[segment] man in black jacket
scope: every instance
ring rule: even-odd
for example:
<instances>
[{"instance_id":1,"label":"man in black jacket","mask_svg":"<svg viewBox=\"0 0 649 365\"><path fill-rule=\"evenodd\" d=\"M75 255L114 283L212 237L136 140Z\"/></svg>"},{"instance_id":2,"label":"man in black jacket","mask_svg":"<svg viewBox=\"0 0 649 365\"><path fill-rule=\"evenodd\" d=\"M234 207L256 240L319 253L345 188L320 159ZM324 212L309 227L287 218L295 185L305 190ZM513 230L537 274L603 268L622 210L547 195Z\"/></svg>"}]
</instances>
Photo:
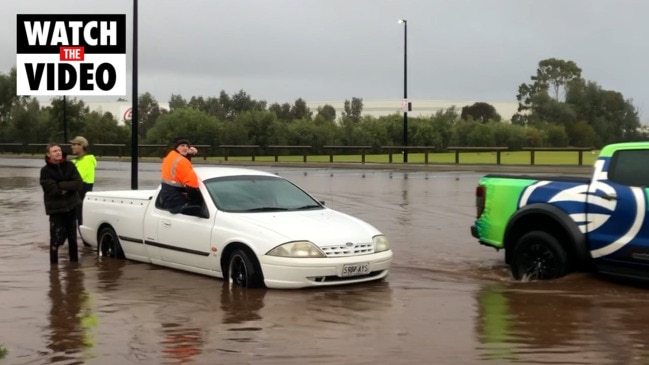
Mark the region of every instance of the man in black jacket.
<instances>
[{"instance_id":1,"label":"man in black jacket","mask_svg":"<svg viewBox=\"0 0 649 365\"><path fill-rule=\"evenodd\" d=\"M58 264L58 247L68 240L70 262L78 262L77 232L76 221L76 208L81 202L79 195L83 185L82 179L73 163L66 160L59 145L52 143L47 146L46 164L41 170L40 181L44 194L44 202L46 213L49 217L50 225L50 264Z\"/></svg>"}]
</instances>

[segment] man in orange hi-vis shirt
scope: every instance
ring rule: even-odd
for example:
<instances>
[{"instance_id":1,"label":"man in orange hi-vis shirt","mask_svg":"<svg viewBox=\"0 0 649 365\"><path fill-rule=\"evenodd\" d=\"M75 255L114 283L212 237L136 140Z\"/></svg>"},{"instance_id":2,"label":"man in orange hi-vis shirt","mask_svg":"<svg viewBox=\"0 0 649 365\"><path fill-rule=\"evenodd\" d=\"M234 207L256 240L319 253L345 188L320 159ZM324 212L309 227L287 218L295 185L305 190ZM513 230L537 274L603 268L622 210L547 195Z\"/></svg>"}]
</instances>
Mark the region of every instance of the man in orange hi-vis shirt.
<instances>
[{"instance_id":1,"label":"man in orange hi-vis shirt","mask_svg":"<svg viewBox=\"0 0 649 365\"><path fill-rule=\"evenodd\" d=\"M197 154L197 149L190 146L189 140L183 137L178 137L173 141L174 149L167 154L162 163L161 184L160 200L163 208L168 210L172 213L179 213L185 206L200 206L202 203L202 196L199 189L199 181L191 162L191 155Z\"/></svg>"}]
</instances>

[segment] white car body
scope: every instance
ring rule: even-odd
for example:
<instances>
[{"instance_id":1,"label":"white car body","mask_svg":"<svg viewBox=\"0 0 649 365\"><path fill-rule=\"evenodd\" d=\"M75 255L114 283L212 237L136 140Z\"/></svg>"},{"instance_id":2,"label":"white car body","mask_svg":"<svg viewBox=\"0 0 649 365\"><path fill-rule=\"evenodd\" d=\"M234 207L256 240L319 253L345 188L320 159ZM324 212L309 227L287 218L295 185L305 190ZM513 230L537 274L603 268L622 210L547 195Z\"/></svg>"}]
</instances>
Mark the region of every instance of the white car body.
<instances>
[{"instance_id":1,"label":"white car body","mask_svg":"<svg viewBox=\"0 0 649 365\"><path fill-rule=\"evenodd\" d=\"M379 280L388 276L392 258L392 252L386 242L386 250L375 252L375 238L384 236L375 227L359 219L323 206L316 209L261 212L235 212L219 209L211 197L205 182L215 178L248 176L268 179L284 179L273 174L257 170L225 167L197 167L196 171L201 181L200 188L209 218L173 213L157 208L155 202L160 189L144 190L88 192L84 201L83 220L80 231L83 240L101 251L99 235L110 226L116 235L124 257L128 259L223 278L228 276L225 267L234 247L245 248L244 252L252 252L260 267L264 286L271 288L296 288L348 284ZM285 243L308 241L318 248L324 257L287 257L268 254L272 250Z\"/></svg>"}]
</instances>

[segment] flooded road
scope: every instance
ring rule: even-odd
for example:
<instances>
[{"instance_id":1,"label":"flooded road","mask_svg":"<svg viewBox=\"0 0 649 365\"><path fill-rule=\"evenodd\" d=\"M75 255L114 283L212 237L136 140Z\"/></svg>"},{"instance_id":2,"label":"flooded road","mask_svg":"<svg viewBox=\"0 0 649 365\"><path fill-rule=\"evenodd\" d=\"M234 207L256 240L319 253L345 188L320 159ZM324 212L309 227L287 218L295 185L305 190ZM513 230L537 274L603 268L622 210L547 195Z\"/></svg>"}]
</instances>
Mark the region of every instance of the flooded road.
<instances>
[{"instance_id":1,"label":"flooded road","mask_svg":"<svg viewBox=\"0 0 649 365\"><path fill-rule=\"evenodd\" d=\"M414 172L302 168L262 168L292 180L329 206L368 221L389 236L394 254L392 273L385 282L333 288L300 290L231 290L220 280L129 261L98 261L93 250L81 249L79 264L68 263L64 246L58 266L50 267L48 256L48 226L38 179L41 160L0 160L0 263L0 342L9 352L0 364L460 364L649 364L649 288L617 283L592 274L572 274L558 281L538 283L513 283L503 261L503 253L479 245L468 232L475 215L473 192L481 172ZM95 190L130 189L130 163L100 162ZM156 188L159 179L158 164L141 163L139 175L140 189Z\"/></svg>"}]
</instances>

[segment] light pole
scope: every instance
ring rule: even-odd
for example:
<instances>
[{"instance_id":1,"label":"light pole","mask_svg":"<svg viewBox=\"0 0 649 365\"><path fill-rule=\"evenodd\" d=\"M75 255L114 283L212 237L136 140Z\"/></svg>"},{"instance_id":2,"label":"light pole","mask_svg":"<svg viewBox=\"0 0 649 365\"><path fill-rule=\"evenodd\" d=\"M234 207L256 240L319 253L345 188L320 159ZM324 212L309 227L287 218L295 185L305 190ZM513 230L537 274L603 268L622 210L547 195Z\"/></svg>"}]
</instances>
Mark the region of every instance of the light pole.
<instances>
[{"instance_id":1,"label":"light pole","mask_svg":"<svg viewBox=\"0 0 649 365\"><path fill-rule=\"evenodd\" d=\"M403 106L404 110L403 117L403 143L404 147L408 147L408 117L409 103L407 97L407 20L403 19L399 19L398 22L400 24L404 24L404 83ZM403 155L403 162L406 163L408 162L408 153L407 148L404 148Z\"/></svg>"},{"instance_id":2,"label":"light pole","mask_svg":"<svg viewBox=\"0 0 649 365\"><path fill-rule=\"evenodd\" d=\"M64 134L63 139L63 143L68 143L67 128L67 102L66 95L63 95L63 130Z\"/></svg>"},{"instance_id":3,"label":"light pole","mask_svg":"<svg viewBox=\"0 0 649 365\"><path fill-rule=\"evenodd\" d=\"M138 151L138 133L139 135L138 126L139 121L138 118L138 22L138 0L133 0L133 44L132 67L132 108L131 127L132 131L131 146L131 190L138 190L138 160L139 156Z\"/></svg>"}]
</instances>

